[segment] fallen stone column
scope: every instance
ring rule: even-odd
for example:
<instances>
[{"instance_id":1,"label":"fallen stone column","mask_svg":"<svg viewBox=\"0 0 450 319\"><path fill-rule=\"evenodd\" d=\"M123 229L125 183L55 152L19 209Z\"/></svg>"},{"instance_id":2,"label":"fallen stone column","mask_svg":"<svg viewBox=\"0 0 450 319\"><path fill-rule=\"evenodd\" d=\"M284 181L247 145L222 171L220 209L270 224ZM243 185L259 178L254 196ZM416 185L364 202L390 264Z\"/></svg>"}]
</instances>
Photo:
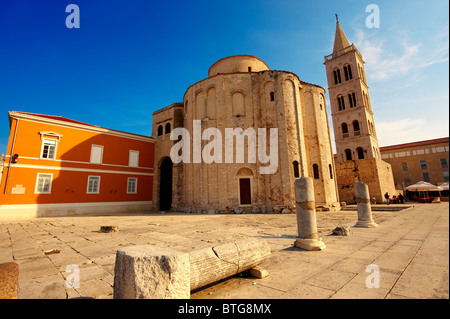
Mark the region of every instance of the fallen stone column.
<instances>
[{"instance_id":1,"label":"fallen stone column","mask_svg":"<svg viewBox=\"0 0 450 319\"><path fill-rule=\"evenodd\" d=\"M116 256L114 282L114 299L183 299L190 298L190 279L189 254L148 245L142 246L131 246L117 251Z\"/></svg>"},{"instance_id":2,"label":"fallen stone column","mask_svg":"<svg viewBox=\"0 0 450 319\"><path fill-rule=\"evenodd\" d=\"M260 239L248 239L231 243L223 244L187 253L180 252L148 245L144 246L131 246L117 251L116 256L114 283L114 299L183 299L190 298L190 291L200 288L252 268L266 261L271 254L270 247L266 242Z\"/></svg>"},{"instance_id":3,"label":"fallen stone column","mask_svg":"<svg viewBox=\"0 0 450 319\"><path fill-rule=\"evenodd\" d=\"M357 204L358 222L353 226L357 227L372 228L379 226L373 221L368 187L365 183L361 182L355 182L354 185L355 193L355 197Z\"/></svg>"},{"instance_id":4,"label":"fallen stone column","mask_svg":"<svg viewBox=\"0 0 450 319\"><path fill-rule=\"evenodd\" d=\"M191 252L190 254L190 283L191 291L250 269L266 261L269 257L271 253L270 247L265 241L258 239L251 239L218 245L213 247Z\"/></svg>"},{"instance_id":5,"label":"fallen stone column","mask_svg":"<svg viewBox=\"0 0 450 319\"><path fill-rule=\"evenodd\" d=\"M296 247L308 250L323 250L327 247L318 236L316 215L314 194L313 179L309 177L302 177L295 180L294 187L295 187L296 209L297 220L298 236L294 244Z\"/></svg>"}]
</instances>

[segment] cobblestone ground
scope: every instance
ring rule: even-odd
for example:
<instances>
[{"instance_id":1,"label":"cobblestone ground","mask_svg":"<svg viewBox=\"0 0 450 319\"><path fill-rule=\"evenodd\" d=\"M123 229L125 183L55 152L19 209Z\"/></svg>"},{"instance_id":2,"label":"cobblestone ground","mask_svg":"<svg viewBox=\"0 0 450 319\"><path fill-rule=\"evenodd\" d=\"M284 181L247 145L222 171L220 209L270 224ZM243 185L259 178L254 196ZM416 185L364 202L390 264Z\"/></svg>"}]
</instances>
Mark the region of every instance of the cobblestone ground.
<instances>
[{"instance_id":1,"label":"cobblestone ground","mask_svg":"<svg viewBox=\"0 0 450 319\"><path fill-rule=\"evenodd\" d=\"M448 298L448 203L436 204L416 204L412 207L402 211L373 211L373 218L380 227L373 229L352 228L352 235L347 237L331 236L332 229L341 225L353 226L357 219L356 211L317 212L317 221L319 232L327 246L327 250L320 252L306 252L293 247L297 231L296 214L241 214L223 215L167 214L125 214L109 216L92 216L45 218L10 221L0 221L0 263L15 261L20 265L19 298L59 299L83 297L100 298L112 298L115 255L117 249L131 245L149 244L187 252L249 237L257 237L267 241L272 249L271 259L263 265L270 273L269 277L262 279L235 277L193 293L191 298L424 298ZM377 289L367 289L365 282L367 275L366 266L374 263L379 266L381 275L381 287ZM73 277L74 269L79 269L80 286L74 288L67 284ZM115 233L100 233L100 226L117 225L120 230Z\"/></svg>"}]
</instances>

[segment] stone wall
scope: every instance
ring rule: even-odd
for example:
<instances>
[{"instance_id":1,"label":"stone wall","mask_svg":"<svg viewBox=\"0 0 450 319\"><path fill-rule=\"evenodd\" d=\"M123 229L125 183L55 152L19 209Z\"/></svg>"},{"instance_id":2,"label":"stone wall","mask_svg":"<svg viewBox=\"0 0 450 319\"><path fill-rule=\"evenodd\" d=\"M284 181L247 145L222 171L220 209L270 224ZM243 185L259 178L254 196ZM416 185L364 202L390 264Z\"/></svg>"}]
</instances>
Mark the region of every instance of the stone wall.
<instances>
[{"instance_id":1,"label":"stone wall","mask_svg":"<svg viewBox=\"0 0 450 319\"><path fill-rule=\"evenodd\" d=\"M368 185L370 197L375 198L377 203L381 203L385 202L384 195L387 191L391 196L395 194L395 188L393 179L391 166L387 163L378 159L368 159L366 160L359 160L340 162L335 162L340 202L341 201L348 203L354 203L355 199L354 198L355 194L353 186L354 182L359 181Z\"/></svg>"}]
</instances>

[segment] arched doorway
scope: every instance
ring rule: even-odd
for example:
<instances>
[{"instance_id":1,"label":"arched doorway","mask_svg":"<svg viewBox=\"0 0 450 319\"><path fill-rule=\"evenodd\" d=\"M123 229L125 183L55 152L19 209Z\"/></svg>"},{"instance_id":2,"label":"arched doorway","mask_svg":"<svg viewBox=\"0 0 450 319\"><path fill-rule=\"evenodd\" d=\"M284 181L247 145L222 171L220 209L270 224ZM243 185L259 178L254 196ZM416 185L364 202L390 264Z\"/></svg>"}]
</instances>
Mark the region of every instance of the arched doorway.
<instances>
[{"instance_id":1,"label":"arched doorway","mask_svg":"<svg viewBox=\"0 0 450 319\"><path fill-rule=\"evenodd\" d=\"M160 206L160 211L168 211L171 209L172 201L172 180L173 164L170 158L166 157L162 162L160 166L160 194L159 198Z\"/></svg>"}]
</instances>

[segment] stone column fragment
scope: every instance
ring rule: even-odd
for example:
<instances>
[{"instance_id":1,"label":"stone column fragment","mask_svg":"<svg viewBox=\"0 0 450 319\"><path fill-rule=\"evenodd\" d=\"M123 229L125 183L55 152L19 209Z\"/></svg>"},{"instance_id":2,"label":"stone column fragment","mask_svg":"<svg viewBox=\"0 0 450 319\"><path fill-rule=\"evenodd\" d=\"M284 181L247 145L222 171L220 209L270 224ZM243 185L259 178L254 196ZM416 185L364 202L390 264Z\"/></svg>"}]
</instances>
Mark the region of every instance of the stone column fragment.
<instances>
[{"instance_id":1,"label":"stone column fragment","mask_svg":"<svg viewBox=\"0 0 450 319\"><path fill-rule=\"evenodd\" d=\"M114 299L190 299L190 271L189 254L149 245L143 245L141 246L131 246L117 251L116 256L114 283Z\"/></svg>"},{"instance_id":2,"label":"stone column fragment","mask_svg":"<svg viewBox=\"0 0 450 319\"><path fill-rule=\"evenodd\" d=\"M216 246L195 251L190 253L190 280L191 290L194 290L252 268L264 262L270 257L271 251L269 244L262 240L251 238L230 243L222 244Z\"/></svg>"},{"instance_id":3,"label":"stone column fragment","mask_svg":"<svg viewBox=\"0 0 450 319\"><path fill-rule=\"evenodd\" d=\"M294 244L296 247L308 250L323 250L327 247L318 236L316 215L314 193L313 179L309 177L301 177L294 182L295 191L297 224L298 232L298 237Z\"/></svg>"},{"instance_id":4,"label":"stone column fragment","mask_svg":"<svg viewBox=\"0 0 450 319\"><path fill-rule=\"evenodd\" d=\"M365 183L361 182L355 182L354 184L355 194L355 198L357 203L357 207L358 221L355 225L355 227L372 228L379 226L373 221L370 201L370 197L368 187Z\"/></svg>"}]
</instances>

